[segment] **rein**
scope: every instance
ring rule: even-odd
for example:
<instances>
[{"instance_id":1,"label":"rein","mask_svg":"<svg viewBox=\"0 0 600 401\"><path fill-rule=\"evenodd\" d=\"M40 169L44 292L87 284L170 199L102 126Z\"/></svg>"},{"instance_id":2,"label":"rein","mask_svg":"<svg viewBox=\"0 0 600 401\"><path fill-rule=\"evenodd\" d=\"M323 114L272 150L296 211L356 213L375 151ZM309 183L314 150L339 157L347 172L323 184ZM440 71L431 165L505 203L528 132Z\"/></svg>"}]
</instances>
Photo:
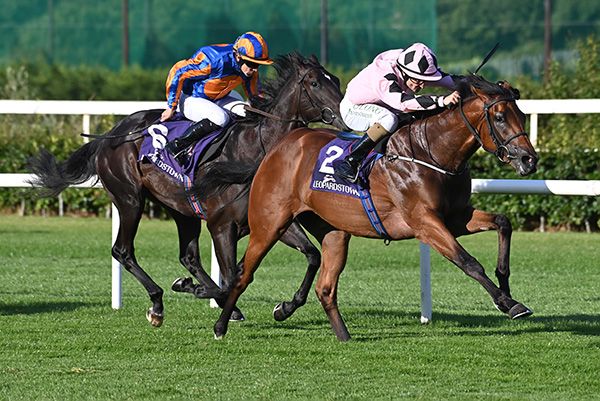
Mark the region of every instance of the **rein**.
<instances>
[{"instance_id":1,"label":"rein","mask_svg":"<svg viewBox=\"0 0 600 401\"><path fill-rule=\"evenodd\" d=\"M244 105L245 110L253 113L258 114L276 121L285 122L296 122L306 126L311 123L320 121L326 124L332 125L336 117L334 111L329 107L324 107L321 109L319 117L307 121L304 116L300 115L301 118L289 119L285 119L273 114L260 109L258 109L249 105ZM301 103L302 94L305 94L313 109L318 109L315 102L304 85L304 81L308 73L319 68L312 68L305 73L297 82L297 84L301 85L302 90L298 96L298 104Z\"/></svg>"},{"instance_id":2,"label":"rein","mask_svg":"<svg viewBox=\"0 0 600 401\"><path fill-rule=\"evenodd\" d=\"M336 117L334 111L329 107L323 107L320 111L319 117L307 121L301 114L300 118L289 119L285 119L273 114L249 105L244 105L244 109L247 111L264 116L273 120L282 122L299 123L305 126L314 122L321 122L325 124L332 125ZM121 134L115 135L87 134L83 133L79 134L84 137L99 139L105 139L122 138L141 133L154 124L160 122L160 119L158 119L147 126L141 128L136 130ZM309 72L319 69L317 67L310 69L298 80L297 84L301 85L302 90L298 96L298 104L300 104L302 94L305 94L313 109L318 109L317 105L304 85L304 81ZM130 140L136 140L144 135L140 135Z\"/></svg>"},{"instance_id":3,"label":"rein","mask_svg":"<svg viewBox=\"0 0 600 401\"><path fill-rule=\"evenodd\" d=\"M495 130L490 118L490 109L495 105L502 102L513 102L517 99L512 98L503 98L497 99L486 105L484 102L483 113L491 138L497 149L493 151L485 147L483 143L481 134L469 121L463 109L463 103L462 98L459 98L459 109L462 119L469 130L484 150L495 155L502 163L508 163L510 159L514 159L518 157L511 153L507 146L512 141L521 136L527 136L527 132L523 131L514 134L506 139L502 140ZM386 154L386 160L390 162L397 160L412 162L421 165L448 176L456 176L461 174L466 170L466 166L459 171L450 171L446 170L441 167L412 157L408 157L395 154Z\"/></svg>"}]
</instances>

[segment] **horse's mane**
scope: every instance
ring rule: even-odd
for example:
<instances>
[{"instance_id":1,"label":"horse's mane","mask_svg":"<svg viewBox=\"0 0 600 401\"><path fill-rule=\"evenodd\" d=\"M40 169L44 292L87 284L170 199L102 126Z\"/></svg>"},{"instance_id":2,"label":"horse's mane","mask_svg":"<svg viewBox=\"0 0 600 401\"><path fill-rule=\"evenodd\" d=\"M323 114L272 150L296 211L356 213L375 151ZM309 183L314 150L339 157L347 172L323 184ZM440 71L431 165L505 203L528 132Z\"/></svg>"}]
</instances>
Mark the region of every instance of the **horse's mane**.
<instances>
[{"instance_id":1,"label":"horse's mane","mask_svg":"<svg viewBox=\"0 0 600 401\"><path fill-rule=\"evenodd\" d=\"M295 51L288 54L277 56L272 65L276 71L276 77L261 81L261 97L256 97L252 99L252 106L264 111L270 111L277 103L283 87L288 84L291 79L296 79L298 65L309 64L320 67L317 61L311 58L307 59ZM258 121L263 117L254 113L248 113L246 119L252 121Z\"/></svg>"},{"instance_id":2,"label":"horse's mane","mask_svg":"<svg viewBox=\"0 0 600 401\"><path fill-rule=\"evenodd\" d=\"M490 96L499 96L518 99L520 95L519 91L515 88L511 87L506 81L500 81L495 83L488 81L481 76L475 74L471 74L466 76L461 76L458 80L457 85L457 89L464 101L469 98L475 96L472 90L474 88Z\"/></svg>"},{"instance_id":3,"label":"horse's mane","mask_svg":"<svg viewBox=\"0 0 600 401\"><path fill-rule=\"evenodd\" d=\"M463 76L458 76L455 78L456 86L456 90L458 90L463 101L466 101L475 97L474 88L490 96L496 96L519 99L520 95L518 89L511 87L506 81L500 81L495 83L488 81L481 76L474 74ZM433 110L418 111L411 113L415 119L423 119L440 114L447 110L444 108L437 108Z\"/></svg>"}]
</instances>

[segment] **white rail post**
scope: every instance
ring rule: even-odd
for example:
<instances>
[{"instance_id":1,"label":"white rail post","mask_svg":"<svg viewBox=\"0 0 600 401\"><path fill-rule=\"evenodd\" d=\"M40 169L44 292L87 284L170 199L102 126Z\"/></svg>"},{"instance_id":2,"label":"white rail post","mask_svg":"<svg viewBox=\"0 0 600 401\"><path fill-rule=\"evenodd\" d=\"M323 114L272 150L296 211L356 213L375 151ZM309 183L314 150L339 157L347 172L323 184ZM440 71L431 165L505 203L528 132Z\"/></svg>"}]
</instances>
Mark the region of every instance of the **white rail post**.
<instances>
[{"instance_id":1,"label":"white rail post","mask_svg":"<svg viewBox=\"0 0 600 401\"><path fill-rule=\"evenodd\" d=\"M89 135L90 133L90 114L84 114L83 116L82 125L82 129L84 134ZM89 137L85 136L84 137L84 143L88 143L89 141Z\"/></svg>"},{"instance_id":2,"label":"white rail post","mask_svg":"<svg viewBox=\"0 0 600 401\"><path fill-rule=\"evenodd\" d=\"M121 265L116 259L112 258L112 309L120 309L122 306L122 296L121 273ZM119 218L119 214L118 210L114 204L112 204L112 244L114 244L117 238L120 223Z\"/></svg>"},{"instance_id":3,"label":"white rail post","mask_svg":"<svg viewBox=\"0 0 600 401\"><path fill-rule=\"evenodd\" d=\"M529 138L531 143L534 147L537 145L538 129L538 114L533 112L530 116L530 134Z\"/></svg>"},{"instance_id":4,"label":"white rail post","mask_svg":"<svg viewBox=\"0 0 600 401\"><path fill-rule=\"evenodd\" d=\"M221 281L221 277L219 265L216 255L213 241L211 239L211 278L220 288L222 283ZM217 308L219 307L215 299L211 298L209 303L211 308Z\"/></svg>"},{"instance_id":5,"label":"white rail post","mask_svg":"<svg viewBox=\"0 0 600 401\"><path fill-rule=\"evenodd\" d=\"M429 324L432 320L432 297L431 293L430 260L430 246L421 242L419 243L420 251L420 274L421 296L421 324Z\"/></svg>"}]
</instances>

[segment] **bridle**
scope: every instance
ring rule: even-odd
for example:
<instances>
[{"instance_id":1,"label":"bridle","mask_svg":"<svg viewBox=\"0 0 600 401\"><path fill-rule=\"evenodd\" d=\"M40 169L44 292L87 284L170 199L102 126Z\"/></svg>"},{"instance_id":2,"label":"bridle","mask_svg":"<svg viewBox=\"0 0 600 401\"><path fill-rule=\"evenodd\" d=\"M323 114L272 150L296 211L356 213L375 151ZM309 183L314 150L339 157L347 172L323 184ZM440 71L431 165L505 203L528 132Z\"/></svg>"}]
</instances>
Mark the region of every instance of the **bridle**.
<instances>
[{"instance_id":1,"label":"bridle","mask_svg":"<svg viewBox=\"0 0 600 401\"><path fill-rule=\"evenodd\" d=\"M463 105L462 98L459 98L459 108L462 118L470 132L477 140L484 150L495 155L502 163L509 163L511 159L515 159L519 156L511 153L507 145L515 139L521 136L527 136L527 132L523 131L514 134L505 139L500 138L491 121L490 116L490 109L495 105L502 102L514 102L517 100L513 97L508 98L502 98L496 99L489 103L484 103L483 112L487 125L490 136L496 148L495 150L487 149L483 143L480 132L471 124L467 118L463 109Z\"/></svg>"},{"instance_id":2,"label":"bridle","mask_svg":"<svg viewBox=\"0 0 600 401\"><path fill-rule=\"evenodd\" d=\"M251 112L277 121L286 122L297 122L305 126L314 122L322 122L326 124L332 125L336 118L336 116L332 108L326 106L321 109L319 115L316 117L311 119L307 119L300 110L300 118L288 119L284 119L271 113L246 105L245 109ZM302 95L305 94L312 108L318 110L319 108L307 89L304 82L308 74L313 71L317 71L321 72L323 68L313 67L304 73L297 83L302 89L298 94L298 100L297 104L300 105L302 101Z\"/></svg>"},{"instance_id":3,"label":"bridle","mask_svg":"<svg viewBox=\"0 0 600 401\"><path fill-rule=\"evenodd\" d=\"M307 125L310 123L319 121L325 124L332 125L336 118L336 116L332 108L326 106L321 109L318 117L303 123ZM298 104L300 104L301 100L301 94L304 93L308 99L313 109L318 109L316 103L306 88L304 80L311 71L317 71L322 73L323 67L313 67L304 73L302 77L299 79L298 84L301 85L302 91L303 92L299 93ZM301 111L300 115L303 121L306 120Z\"/></svg>"}]
</instances>

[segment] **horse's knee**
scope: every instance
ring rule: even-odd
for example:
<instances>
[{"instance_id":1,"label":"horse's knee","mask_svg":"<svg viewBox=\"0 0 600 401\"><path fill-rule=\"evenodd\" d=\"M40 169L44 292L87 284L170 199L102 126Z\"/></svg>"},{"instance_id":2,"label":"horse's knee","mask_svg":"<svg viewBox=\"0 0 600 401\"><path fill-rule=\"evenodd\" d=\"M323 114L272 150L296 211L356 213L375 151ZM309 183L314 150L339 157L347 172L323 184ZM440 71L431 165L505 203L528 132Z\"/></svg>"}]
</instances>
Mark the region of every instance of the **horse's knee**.
<instances>
[{"instance_id":1,"label":"horse's knee","mask_svg":"<svg viewBox=\"0 0 600 401\"><path fill-rule=\"evenodd\" d=\"M504 234L511 234L513 230L512 225L508 217L502 214L499 214L495 216L494 221L495 223L498 227L498 231Z\"/></svg>"}]
</instances>

